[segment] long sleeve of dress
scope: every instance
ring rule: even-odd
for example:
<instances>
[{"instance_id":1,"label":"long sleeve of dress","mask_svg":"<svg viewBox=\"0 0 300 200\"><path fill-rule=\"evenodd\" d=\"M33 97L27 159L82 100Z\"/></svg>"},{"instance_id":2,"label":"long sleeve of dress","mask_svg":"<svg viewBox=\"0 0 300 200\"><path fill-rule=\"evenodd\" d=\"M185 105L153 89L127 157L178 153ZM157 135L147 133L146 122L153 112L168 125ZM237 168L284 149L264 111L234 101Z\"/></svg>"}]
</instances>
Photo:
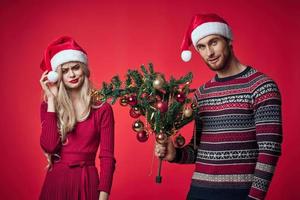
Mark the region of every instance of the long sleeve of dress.
<instances>
[{"instance_id":1,"label":"long sleeve of dress","mask_svg":"<svg viewBox=\"0 0 300 200\"><path fill-rule=\"evenodd\" d=\"M102 113L100 125L100 152L99 156L100 160L100 183L98 189L105 192L110 193L112 184L114 170L115 170L114 146L114 120L113 111L111 107L108 103L104 103L103 105L104 109Z\"/></svg>"},{"instance_id":2,"label":"long sleeve of dress","mask_svg":"<svg viewBox=\"0 0 300 200\"><path fill-rule=\"evenodd\" d=\"M57 122L57 117L55 112L47 112L47 103L43 102L41 105L40 113L41 123L41 127L42 129L40 137L40 144L43 150L47 153L48 153L52 154L56 152L60 145L60 136L58 131Z\"/></svg>"},{"instance_id":3,"label":"long sleeve of dress","mask_svg":"<svg viewBox=\"0 0 300 200\"><path fill-rule=\"evenodd\" d=\"M249 199L263 200L269 187L275 168L276 164L281 153L282 131L281 106L281 99L279 91L277 86L271 79L265 81L256 88L253 94L254 96L255 123L256 127L256 136L258 147L259 152L255 169L253 183L249 195Z\"/></svg>"}]
</instances>

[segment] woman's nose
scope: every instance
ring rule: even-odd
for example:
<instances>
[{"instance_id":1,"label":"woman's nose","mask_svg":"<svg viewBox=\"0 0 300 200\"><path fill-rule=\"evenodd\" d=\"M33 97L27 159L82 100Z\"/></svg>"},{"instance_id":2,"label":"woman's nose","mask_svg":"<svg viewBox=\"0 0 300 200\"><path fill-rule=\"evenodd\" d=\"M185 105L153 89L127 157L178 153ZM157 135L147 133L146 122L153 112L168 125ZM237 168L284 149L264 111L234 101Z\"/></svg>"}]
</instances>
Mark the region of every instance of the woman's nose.
<instances>
[{"instance_id":1,"label":"woman's nose","mask_svg":"<svg viewBox=\"0 0 300 200\"><path fill-rule=\"evenodd\" d=\"M69 71L69 76L72 77L76 76L75 75L74 71L72 70Z\"/></svg>"}]
</instances>

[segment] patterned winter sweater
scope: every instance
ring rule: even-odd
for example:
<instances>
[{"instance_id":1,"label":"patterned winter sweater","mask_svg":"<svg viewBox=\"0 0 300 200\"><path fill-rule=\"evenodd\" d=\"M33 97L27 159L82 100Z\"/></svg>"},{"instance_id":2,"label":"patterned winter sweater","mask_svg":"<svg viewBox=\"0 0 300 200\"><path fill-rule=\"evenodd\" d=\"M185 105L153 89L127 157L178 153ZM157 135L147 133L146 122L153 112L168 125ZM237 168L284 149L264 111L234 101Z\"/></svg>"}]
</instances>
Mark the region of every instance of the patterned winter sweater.
<instances>
[{"instance_id":1,"label":"patterned winter sweater","mask_svg":"<svg viewBox=\"0 0 300 200\"><path fill-rule=\"evenodd\" d=\"M218 78L217 76L199 88L195 94L196 99L199 107L199 113L195 120L196 126L196 150L194 150L194 136L190 143L181 149L176 149L176 157L174 162L181 163L196 163L194 174L193 173L191 187L195 191L199 190L199 198L208 199L235 199L239 191L243 191L248 199L264 199L273 175L278 158L281 154L282 131L281 116L281 97L277 86L274 81L265 75L248 66L244 71L237 75L225 78ZM227 190L231 195L225 194Z\"/></svg>"}]
</instances>

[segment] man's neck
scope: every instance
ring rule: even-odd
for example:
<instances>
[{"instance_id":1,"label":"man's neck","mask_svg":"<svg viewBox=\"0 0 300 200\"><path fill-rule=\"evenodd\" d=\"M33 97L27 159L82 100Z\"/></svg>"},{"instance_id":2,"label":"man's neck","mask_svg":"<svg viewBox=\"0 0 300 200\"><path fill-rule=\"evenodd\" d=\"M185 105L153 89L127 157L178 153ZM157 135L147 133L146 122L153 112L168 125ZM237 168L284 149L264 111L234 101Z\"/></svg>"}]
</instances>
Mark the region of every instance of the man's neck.
<instances>
[{"instance_id":1,"label":"man's neck","mask_svg":"<svg viewBox=\"0 0 300 200\"><path fill-rule=\"evenodd\" d=\"M233 76L240 73L246 69L247 67L239 62L235 56L232 56L228 63L227 67L226 67L223 69L215 72L219 78L224 78L228 77Z\"/></svg>"}]
</instances>

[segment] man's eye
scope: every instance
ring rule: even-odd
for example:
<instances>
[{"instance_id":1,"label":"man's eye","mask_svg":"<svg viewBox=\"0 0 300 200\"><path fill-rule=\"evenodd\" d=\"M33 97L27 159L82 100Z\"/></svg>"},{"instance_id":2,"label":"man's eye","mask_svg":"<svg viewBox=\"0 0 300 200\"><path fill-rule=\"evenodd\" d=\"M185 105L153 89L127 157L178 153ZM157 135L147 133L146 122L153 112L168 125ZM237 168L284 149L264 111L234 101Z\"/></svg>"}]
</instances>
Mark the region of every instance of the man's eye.
<instances>
[{"instance_id":1,"label":"man's eye","mask_svg":"<svg viewBox=\"0 0 300 200\"><path fill-rule=\"evenodd\" d=\"M214 41L213 40L212 45L216 46L214 45L217 45L217 41Z\"/></svg>"},{"instance_id":2,"label":"man's eye","mask_svg":"<svg viewBox=\"0 0 300 200\"><path fill-rule=\"evenodd\" d=\"M198 45L198 50L204 50L205 48L206 47L202 45Z\"/></svg>"}]
</instances>

